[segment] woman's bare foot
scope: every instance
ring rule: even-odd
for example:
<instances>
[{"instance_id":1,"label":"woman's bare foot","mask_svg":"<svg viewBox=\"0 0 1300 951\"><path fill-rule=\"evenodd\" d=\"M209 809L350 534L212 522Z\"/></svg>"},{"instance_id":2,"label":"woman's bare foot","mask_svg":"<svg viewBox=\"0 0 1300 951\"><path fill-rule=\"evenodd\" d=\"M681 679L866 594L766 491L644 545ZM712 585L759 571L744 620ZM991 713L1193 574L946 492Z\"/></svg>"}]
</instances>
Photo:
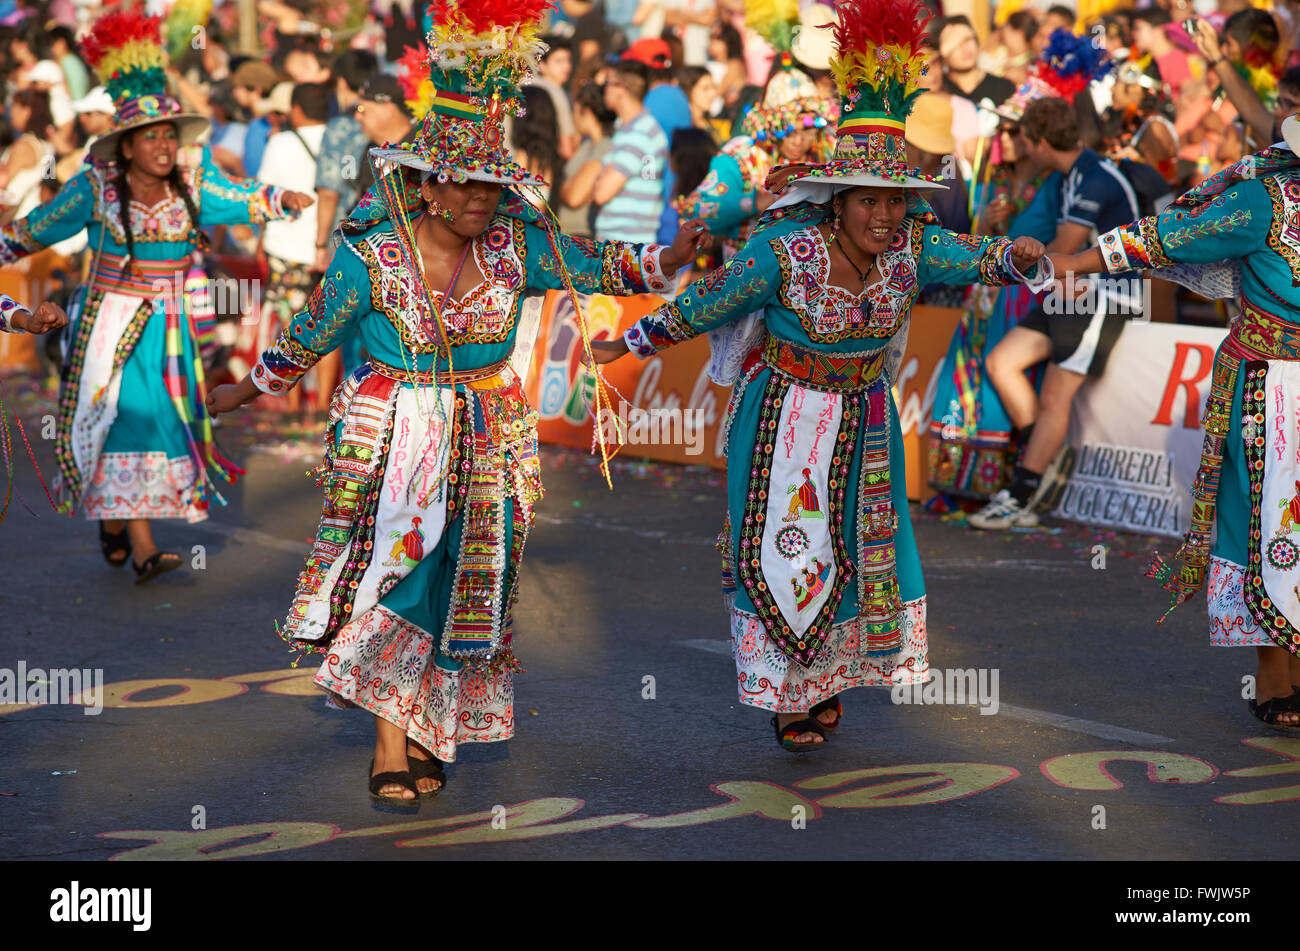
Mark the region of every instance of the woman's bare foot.
<instances>
[{"instance_id":1,"label":"woman's bare foot","mask_svg":"<svg viewBox=\"0 0 1300 951\"><path fill-rule=\"evenodd\" d=\"M406 757L426 762L434 758L431 753L412 741L408 739L406 750ZM433 777L420 777L415 781L420 794L427 794L438 790L443 786L442 782Z\"/></svg>"},{"instance_id":2,"label":"woman's bare foot","mask_svg":"<svg viewBox=\"0 0 1300 951\"><path fill-rule=\"evenodd\" d=\"M134 565L137 569L159 550L153 538L149 521L145 519L132 519L124 522L132 545L132 559Z\"/></svg>"},{"instance_id":3,"label":"woman's bare foot","mask_svg":"<svg viewBox=\"0 0 1300 951\"><path fill-rule=\"evenodd\" d=\"M1296 690L1295 684L1300 684L1300 661L1282 647L1258 647L1257 652L1258 664L1255 693L1256 704L1261 705L1273 699L1291 697ZM1300 726L1300 712L1288 710L1276 713L1276 724L1286 726Z\"/></svg>"},{"instance_id":4,"label":"woman's bare foot","mask_svg":"<svg viewBox=\"0 0 1300 951\"><path fill-rule=\"evenodd\" d=\"M804 732L795 737L793 742L797 744L812 743L825 743L825 737L818 733L812 732ZM791 723L807 718L807 712L788 714L777 714L778 720L778 727L782 729ZM830 711L833 719L834 711Z\"/></svg>"},{"instance_id":5,"label":"woman's bare foot","mask_svg":"<svg viewBox=\"0 0 1300 951\"><path fill-rule=\"evenodd\" d=\"M371 777L386 772L407 772L409 768L407 761L405 733L400 727L376 715L377 736ZM398 783L386 783L378 791L379 796L396 800L411 800L416 798L416 793Z\"/></svg>"}]
</instances>

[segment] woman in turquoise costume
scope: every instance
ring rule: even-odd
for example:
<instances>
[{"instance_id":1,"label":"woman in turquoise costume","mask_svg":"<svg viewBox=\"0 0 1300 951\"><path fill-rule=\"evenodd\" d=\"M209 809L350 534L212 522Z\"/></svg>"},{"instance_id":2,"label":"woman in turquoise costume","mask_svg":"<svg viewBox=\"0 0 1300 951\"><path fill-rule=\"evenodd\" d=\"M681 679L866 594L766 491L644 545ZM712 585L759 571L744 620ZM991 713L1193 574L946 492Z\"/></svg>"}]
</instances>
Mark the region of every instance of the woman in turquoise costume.
<instances>
[{"instance_id":1,"label":"woman in turquoise costume","mask_svg":"<svg viewBox=\"0 0 1300 951\"><path fill-rule=\"evenodd\" d=\"M986 369L986 358L1008 331L1030 312L1038 296L1020 284L999 289L973 288L940 373L930 424L929 457L930 485L947 495L985 501L1010 484L1017 453L1028 430L1016 432ZM1056 30L1049 45L1031 67L1029 77L996 112L1000 121L987 178L974 189L982 232L1015 236L1028 235L1048 244L1055 237L1057 216L1055 182L1060 173L1047 173L1023 155L1024 143L1018 131L1027 104L1049 96L1069 100L1112 68L1106 52L1093 44L1091 36Z\"/></svg>"},{"instance_id":2,"label":"woman in turquoise costume","mask_svg":"<svg viewBox=\"0 0 1300 951\"><path fill-rule=\"evenodd\" d=\"M943 230L918 191L942 186L907 165L903 131L924 65L924 19L917 0L853 0L840 5L833 67L843 98L835 157L825 165L778 168L768 184L783 193L733 261L634 325L621 340L592 345L598 361L606 363L631 351L645 356L762 309L768 333L759 351L747 361L729 404L728 517L720 538L740 701L772 711L777 743L794 752L820 749L842 714L838 694L853 687L922 683L929 679L924 581L907 511L903 445L888 378L896 370L910 306L923 285L936 282L1006 284L1024 279L1020 269L1034 269L1044 250L1036 240L968 236Z\"/></svg>"},{"instance_id":3,"label":"woman in turquoise costume","mask_svg":"<svg viewBox=\"0 0 1300 951\"><path fill-rule=\"evenodd\" d=\"M682 216L699 218L719 241L723 266L748 242L760 216L776 198L762 186L775 163L821 163L831 155L834 145L834 121L839 103L821 94L812 79L795 63L791 49L798 32L798 9L792 4L788 7L751 2L746 9L749 26L761 35L777 53L760 101L750 107L739 124L740 134L728 141L712 159L706 177L694 191L678 199L675 206ZM715 383L728 387L734 385L749 351L764 337L760 313L709 333L710 355L708 373ZM829 44L820 30L810 30L801 49L805 55L829 57Z\"/></svg>"},{"instance_id":4,"label":"woman in turquoise costume","mask_svg":"<svg viewBox=\"0 0 1300 951\"><path fill-rule=\"evenodd\" d=\"M1192 488L1191 527L1174 557L1183 564L1176 567L1156 556L1147 572L1173 594L1170 612L1207 582L1211 644L1255 647L1258 664L1254 698L1248 701L1251 712L1265 723L1300 727L1300 562L1300 380L1300 237L1294 225L1300 209L1300 119L1291 116L1281 127L1286 142L1246 157L1183 195L1167 210L1102 235L1098 247L1073 256L1053 256L1058 269L1084 273L1149 270L1151 276L1176 281L1209 298L1236 297L1241 307L1216 355L1208 404L1203 419L1205 436L1200 467Z\"/></svg>"},{"instance_id":5,"label":"woman in turquoise costume","mask_svg":"<svg viewBox=\"0 0 1300 951\"><path fill-rule=\"evenodd\" d=\"M342 228L343 238L318 289L244 382L214 389L208 402L213 412L224 412L263 393L284 393L318 360L357 329L370 359L334 393L321 478L326 500L320 527L283 634L297 648L325 655L315 679L334 707L358 706L376 716L377 740L368 779L371 795L386 802L433 796L446 781L441 764L455 760L460 743L504 741L514 734L512 616L520 562L541 488L536 419L521 389L537 327L521 324L525 288L619 295L669 291L678 268L692 260L707 233L689 221L671 248L596 242L562 235L516 191L542 183L517 165L503 146L502 123L543 47L536 37L537 6L490 12L467 2L438 7L430 37L431 79L419 84L426 112L413 147L373 150L377 184Z\"/></svg>"},{"instance_id":6,"label":"woman in turquoise costume","mask_svg":"<svg viewBox=\"0 0 1300 951\"><path fill-rule=\"evenodd\" d=\"M101 547L110 564L121 567L133 553L138 584L181 565L179 554L158 551L151 534L151 518L203 519L215 492L210 474L229 481L242 472L217 452L203 403L204 381L193 326L184 304L184 275L202 238L198 226L264 222L310 205L312 198L252 181L231 179L216 168L204 150L201 163L190 168L178 162L179 149L192 143L208 124L205 118L186 114L166 92L159 20L129 9L110 13L98 20L84 42L85 56L98 70L117 106L115 129L92 143L90 164L63 187L53 199L20 220L0 228L0 264L8 264L87 229L90 247L96 251L90 278L74 302L57 421L58 490L68 511L80 504L88 518L100 520Z\"/></svg>"}]
</instances>

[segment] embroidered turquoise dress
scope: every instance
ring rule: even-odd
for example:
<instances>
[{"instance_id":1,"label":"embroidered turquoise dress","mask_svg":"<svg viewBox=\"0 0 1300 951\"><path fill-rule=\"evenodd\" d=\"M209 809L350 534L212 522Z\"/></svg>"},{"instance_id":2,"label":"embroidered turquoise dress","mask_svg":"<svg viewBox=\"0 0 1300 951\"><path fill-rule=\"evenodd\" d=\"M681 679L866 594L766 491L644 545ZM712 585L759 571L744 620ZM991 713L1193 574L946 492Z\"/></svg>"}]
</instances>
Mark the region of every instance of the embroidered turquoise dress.
<instances>
[{"instance_id":1,"label":"embroidered turquoise dress","mask_svg":"<svg viewBox=\"0 0 1300 951\"><path fill-rule=\"evenodd\" d=\"M889 248L877 258L881 278L858 296L829 282L829 250L816 224L830 217L825 207L802 204L768 217L727 267L690 286L678 299L642 319L624 335L630 349L644 357L757 310L765 315L768 339L747 364L733 393L728 413L728 513L720 541L740 702L779 712L800 712L852 686L922 683L929 677L924 580L907 510L903 445L886 366L902 357L896 349L918 288L933 282L1007 284L1022 278L1009 265L1010 239L966 236L942 230L925 202L909 193L909 211Z\"/></svg>"},{"instance_id":2,"label":"embroidered turquoise dress","mask_svg":"<svg viewBox=\"0 0 1300 951\"><path fill-rule=\"evenodd\" d=\"M0 264L9 264L87 229L89 246L97 252L89 282L78 289L69 311L57 425L58 490L62 499L94 519L205 518L215 487L208 474L230 481L243 471L217 453L204 403L204 378L193 325L185 300L184 279L200 241L197 226L260 223L287 215L281 204L285 189L232 178L217 168L206 149L180 170L199 217L193 222L181 196L173 195L151 209L134 200L129 207L132 243L130 260L122 220L116 166L88 166L65 184L55 197L22 219L0 228Z\"/></svg>"},{"instance_id":3,"label":"embroidered turquoise dress","mask_svg":"<svg viewBox=\"0 0 1300 951\"><path fill-rule=\"evenodd\" d=\"M1241 309L1216 355L1210 396L1203 421L1206 434L1200 469L1194 483L1191 527L1176 557L1185 562L1178 572L1157 559L1151 572L1174 594L1174 607L1192 595L1206 579L1211 643L1218 646L1281 646L1300 654L1300 429L1300 226L1300 158L1286 148L1270 148L1248 157L1187 193L1165 212L1110 231L1098 240L1104 265L1112 273L1151 268L1152 276L1177 281L1207 296L1237 299Z\"/></svg>"},{"instance_id":4,"label":"embroidered turquoise dress","mask_svg":"<svg viewBox=\"0 0 1300 951\"><path fill-rule=\"evenodd\" d=\"M324 464L317 470L326 495L322 520L282 636L303 650L325 654L315 679L334 707L359 706L394 723L442 761L455 761L458 743L507 740L514 734L512 616L519 566L541 488L535 414L525 400L521 384L537 329L522 319L525 289L564 289L566 270L576 291L620 296L668 290L672 281L659 269L660 248L557 235L519 198L506 193L489 227L470 246L482 281L457 301L434 292L430 311L420 275L407 266L391 222L371 196L348 223L323 281L280 338L262 355L251 377L263 392L283 393L324 355L357 331L370 359L344 381L333 397ZM438 353L444 328L451 346L451 361Z\"/></svg>"}]
</instances>

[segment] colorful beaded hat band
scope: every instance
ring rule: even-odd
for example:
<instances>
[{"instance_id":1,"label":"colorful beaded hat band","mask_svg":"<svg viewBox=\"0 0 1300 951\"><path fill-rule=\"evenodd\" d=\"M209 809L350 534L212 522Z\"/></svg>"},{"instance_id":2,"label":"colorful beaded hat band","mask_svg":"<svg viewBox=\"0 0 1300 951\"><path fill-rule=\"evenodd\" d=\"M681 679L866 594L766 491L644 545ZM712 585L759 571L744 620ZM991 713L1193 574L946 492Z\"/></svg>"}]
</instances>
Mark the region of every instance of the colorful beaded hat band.
<instances>
[{"instance_id":1,"label":"colorful beaded hat band","mask_svg":"<svg viewBox=\"0 0 1300 951\"><path fill-rule=\"evenodd\" d=\"M513 158L505 140L505 117L524 115L519 86L533 74L545 46L540 40L536 21L551 4L548 0L521 0L509 4L495 0L445 0L434 9L426 55L410 49L402 60L402 81L419 127L413 144L370 150L381 176L390 166L403 166L432 174L439 182L472 180L509 185L546 186L545 180L521 167Z\"/></svg>"},{"instance_id":2,"label":"colorful beaded hat band","mask_svg":"<svg viewBox=\"0 0 1300 951\"><path fill-rule=\"evenodd\" d=\"M181 145L193 144L209 126L209 120L203 116L184 112L179 102L169 94L167 84L168 56L163 44L163 18L146 15L141 7L114 9L98 19L82 42L82 56L96 72L115 104L116 112L113 129L93 142L89 153L102 163L116 160L119 141L126 134L142 127L162 122L174 123Z\"/></svg>"}]
</instances>

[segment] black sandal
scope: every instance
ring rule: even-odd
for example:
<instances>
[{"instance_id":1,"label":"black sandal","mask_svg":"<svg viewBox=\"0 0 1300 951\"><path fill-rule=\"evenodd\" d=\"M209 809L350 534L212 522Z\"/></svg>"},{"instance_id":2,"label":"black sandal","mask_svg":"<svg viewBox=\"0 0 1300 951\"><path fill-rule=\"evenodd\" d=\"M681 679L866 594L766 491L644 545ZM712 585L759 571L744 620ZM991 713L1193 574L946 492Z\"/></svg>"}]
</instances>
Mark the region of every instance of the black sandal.
<instances>
[{"instance_id":1,"label":"black sandal","mask_svg":"<svg viewBox=\"0 0 1300 951\"><path fill-rule=\"evenodd\" d=\"M843 714L842 706L838 694L810 708L808 715L810 719L816 719L824 732L834 732L840 724ZM818 719L820 714L833 710L836 714L836 718L830 725Z\"/></svg>"},{"instance_id":2,"label":"black sandal","mask_svg":"<svg viewBox=\"0 0 1300 951\"><path fill-rule=\"evenodd\" d=\"M128 532L125 526L116 533L111 533L106 530L104 520L99 520L99 539L105 560L113 567L119 568L125 565L131 554L132 548ZM112 555L121 553L120 559L115 559Z\"/></svg>"},{"instance_id":3,"label":"black sandal","mask_svg":"<svg viewBox=\"0 0 1300 951\"><path fill-rule=\"evenodd\" d=\"M179 554L159 551L146 559L143 565L132 565L137 576L136 585L141 585L161 575L181 567L182 560Z\"/></svg>"},{"instance_id":4,"label":"black sandal","mask_svg":"<svg viewBox=\"0 0 1300 951\"><path fill-rule=\"evenodd\" d=\"M367 772L369 779L369 791L371 799L382 804L402 806L418 806L421 795L410 770L398 772L393 770L370 775L373 770L374 763L373 758ZM398 784L410 790L415 794L414 798L408 800L401 796L388 796L380 795L379 791L386 785L392 783Z\"/></svg>"},{"instance_id":5,"label":"black sandal","mask_svg":"<svg viewBox=\"0 0 1300 951\"><path fill-rule=\"evenodd\" d=\"M780 720L774 715L770 721L775 730L776 740L782 748L792 752L808 752L826 747L826 734L824 725L813 719L809 718L793 722L783 727L778 725ZM821 742L814 741L801 743L796 743L795 738L804 733L814 733L823 737Z\"/></svg>"},{"instance_id":6,"label":"black sandal","mask_svg":"<svg viewBox=\"0 0 1300 951\"><path fill-rule=\"evenodd\" d=\"M1293 712L1300 713L1300 688L1296 688L1292 694L1286 697L1276 697L1258 704L1253 698L1247 701L1250 712L1259 720L1278 729L1289 730L1300 729L1300 722L1292 723L1284 723L1278 722L1278 714L1286 712Z\"/></svg>"},{"instance_id":7,"label":"black sandal","mask_svg":"<svg viewBox=\"0 0 1300 951\"><path fill-rule=\"evenodd\" d=\"M413 757L408 754L407 758L410 775L417 783L416 790L418 799L431 799L437 796L446 785L446 778L442 762L436 758L424 760ZM438 788L429 792L421 792L418 788L419 779L432 779L440 782Z\"/></svg>"}]
</instances>

